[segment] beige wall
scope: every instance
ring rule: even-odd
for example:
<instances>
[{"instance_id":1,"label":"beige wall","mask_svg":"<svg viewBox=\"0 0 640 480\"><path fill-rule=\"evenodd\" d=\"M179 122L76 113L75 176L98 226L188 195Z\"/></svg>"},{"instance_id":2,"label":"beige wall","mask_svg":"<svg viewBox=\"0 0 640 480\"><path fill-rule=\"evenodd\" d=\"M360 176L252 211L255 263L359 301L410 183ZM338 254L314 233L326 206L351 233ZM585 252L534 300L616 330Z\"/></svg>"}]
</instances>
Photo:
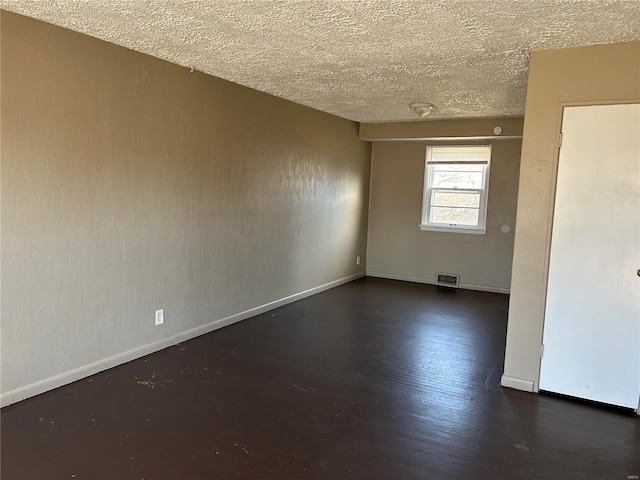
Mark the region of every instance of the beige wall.
<instances>
[{"instance_id":1,"label":"beige wall","mask_svg":"<svg viewBox=\"0 0 640 480\"><path fill-rule=\"evenodd\" d=\"M354 123L47 24L2 11L1 162L2 402L9 403L278 305L277 301L302 292L312 292L364 274L370 157L370 145L358 139L358 127ZM165 325L154 327L154 310L164 307ZM362 266L355 265L356 255L362 256Z\"/></svg>"},{"instance_id":2,"label":"beige wall","mask_svg":"<svg viewBox=\"0 0 640 480\"><path fill-rule=\"evenodd\" d=\"M531 58L526 106L518 202L510 306L503 385L537 392L539 372L539 353L542 337L554 191L555 187L558 142L563 105L631 102L640 101L640 41L622 44L533 52Z\"/></svg>"},{"instance_id":3,"label":"beige wall","mask_svg":"<svg viewBox=\"0 0 640 480\"><path fill-rule=\"evenodd\" d=\"M459 273L462 287L491 291L508 292L510 279L521 141L517 140L493 140L466 141L471 144L492 144L487 225L487 234L481 235L420 231L426 147L430 144L443 145L447 142L406 141L378 142L373 143L367 265L367 275L431 283L435 282L435 272ZM491 132L494 126L501 123L521 123L521 119L475 121L475 128L461 128L458 121L443 121L421 122L430 130L421 132L421 136L437 131L439 135L478 135ZM505 223L513 229L508 233L502 233L500 228ZM521 133L515 128L513 134Z\"/></svg>"}]
</instances>

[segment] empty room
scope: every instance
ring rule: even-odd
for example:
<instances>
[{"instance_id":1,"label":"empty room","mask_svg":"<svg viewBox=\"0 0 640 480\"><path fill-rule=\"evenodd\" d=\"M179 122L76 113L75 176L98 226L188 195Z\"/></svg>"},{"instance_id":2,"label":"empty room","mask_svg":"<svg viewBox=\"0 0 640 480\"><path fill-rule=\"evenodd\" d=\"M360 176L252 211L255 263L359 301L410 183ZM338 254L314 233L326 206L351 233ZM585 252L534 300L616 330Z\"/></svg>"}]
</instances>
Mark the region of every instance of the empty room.
<instances>
[{"instance_id":1,"label":"empty room","mask_svg":"<svg viewBox=\"0 0 640 480\"><path fill-rule=\"evenodd\" d=\"M0 0L0 476L3 480L304 479L639 479L640 469L640 4L634 0L245 0L72 0L50 1Z\"/></svg>"}]
</instances>

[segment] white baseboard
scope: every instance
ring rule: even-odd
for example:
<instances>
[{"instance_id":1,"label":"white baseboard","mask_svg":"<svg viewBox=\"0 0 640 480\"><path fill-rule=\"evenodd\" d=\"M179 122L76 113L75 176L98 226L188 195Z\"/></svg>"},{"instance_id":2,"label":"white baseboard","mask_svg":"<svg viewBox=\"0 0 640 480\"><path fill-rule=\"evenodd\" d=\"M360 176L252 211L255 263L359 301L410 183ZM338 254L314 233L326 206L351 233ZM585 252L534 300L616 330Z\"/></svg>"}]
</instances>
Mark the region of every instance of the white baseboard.
<instances>
[{"instance_id":1,"label":"white baseboard","mask_svg":"<svg viewBox=\"0 0 640 480\"><path fill-rule=\"evenodd\" d=\"M501 376L501 386L519 390L529 392L535 392L534 381L526 380L506 375Z\"/></svg>"},{"instance_id":2,"label":"white baseboard","mask_svg":"<svg viewBox=\"0 0 640 480\"><path fill-rule=\"evenodd\" d=\"M23 400L81 379L141 357L161 350L177 343L176 339L177 335L129 350L91 363L17 388L0 394L0 408Z\"/></svg>"},{"instance_id":3,"label":"white baseboard","mask_svg":"<svg viewBox=\"0 0 640 480\"><path fill-rule=\"evenodd\" d=\"M396 280L435 285L436 283L435 279L431 278L413 277L409 276L392 274L380 272L367 271L366 276ZM482 291L496 293L509 294L511 289L491 286L476 285L472 284L460 283L459 288L470 290Z\"/></svg>"},{"instance_id":4,"label":"white baseboard","mask_svg":"<svg viewBox=\"0 0 640 480\"><path fill-rule=\"evenodd\" d=\"M179 333L167 338L129 350L53 376L9 391L0 393L0 406L3 407L73 382L89 376L158 351L185 341L211 332L240 321L263 313L343 284L365 276L365 272L360 272L262 305L224 318L213 321L205 325Z\"/></svg>"}]
</instances>

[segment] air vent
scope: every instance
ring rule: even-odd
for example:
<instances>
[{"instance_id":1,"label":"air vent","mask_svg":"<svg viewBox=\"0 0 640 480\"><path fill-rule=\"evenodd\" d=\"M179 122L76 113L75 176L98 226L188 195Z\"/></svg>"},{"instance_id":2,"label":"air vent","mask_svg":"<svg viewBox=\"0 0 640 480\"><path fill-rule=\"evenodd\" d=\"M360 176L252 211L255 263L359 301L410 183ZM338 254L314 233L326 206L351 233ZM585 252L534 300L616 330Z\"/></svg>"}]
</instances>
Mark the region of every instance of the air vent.
<instances>
[{"instance_id":1,"label":"air vent","mask_svg":"<svg viewBox=\"0 0 640 480\"><path fill-rule=\"evenodd\" d=\"M441 273L436 273L436 285L450 287L454 288L458 288L459 284L459 274Z\"/></svg>"}]
</instances>

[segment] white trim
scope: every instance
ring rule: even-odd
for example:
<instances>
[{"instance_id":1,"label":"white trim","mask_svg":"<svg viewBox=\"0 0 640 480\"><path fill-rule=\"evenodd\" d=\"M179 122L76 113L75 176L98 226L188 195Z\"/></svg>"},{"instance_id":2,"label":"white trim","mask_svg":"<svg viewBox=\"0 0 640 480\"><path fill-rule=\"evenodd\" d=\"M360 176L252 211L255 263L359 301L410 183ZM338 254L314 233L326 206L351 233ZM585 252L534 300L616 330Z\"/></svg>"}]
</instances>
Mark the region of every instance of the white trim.
<instances>
[{"instance_id":1,"label":"white trim","mask_svg":"<svg viewBox=\"0 0 640 480\"><path fill-rule=\"evenodd\" d=\"M455 145L435 146L427 145L424 172L423 195L421 221L420 230L441 231L452 233L484 234L486 230L491 160L492 156L492 144L487 145ZM477 225L461 225L453 223L432 222L432 206L435 199L435 195L437 191L450 192L460 191L465 192L474 192L479 195L478 216ZM461 189L440 187L433 185L434 177L438 164L447 164L456 165L468 163L469 154L463 155L463 150L471 151L475 149L483 151L482 160L470 163L483 163L482 176L482 183L480 188L467 188ZM438 152L447 152L452 152L441 157Z\"/></svg>"},{"instance_id":2,"label":"white trim","mask_svg":"<svg viewBox=\"0 0 640 480\"><path fill-rule=\"evenodd\" d=\"M421 231L429 231L451 233L455 233L476 234L483 235L487 232L486 228L479 229L477 228L469 228L449 226L450 227L443 227L432 225L420 224L419 226Z\"/></svg>"},{"instance_id":3,"label":"white trim","mask_svg":"<svg viewBox=\"0 0 640 480\"><path fill-rule=\"evenodd\" d=\"M435 278L426 278L392 274L383 272L376 272L367 270L366 275L372 277L396 280L435 285L437 284ZM467 290L482 291L494 293L509 294L511 289L492 286L477 285L473 284L460 283L458 288Z\"/></svg>"},{"instance_id":4,"label":"white trim","mask_svg":"<svg viewBox=\"0 0 640 480\"><path fill-rule=\"evenodd\" d=\"M470 290L488 292L493 293L510 294L510 289L506 288L491 286L479 285L463 283L459 283L459 288Z\"/></svg>"},{"instance_id":5,"label":"white trim","mask_svg":"<svg viewBox=\"0 0 640 480\"><path fill-rule=\"evenodd\" d=\"M534 383L533 381L512 377L504 374L501 378L501 386L523 391L530 392L535 392Z\"/></svg>"},{"instance_id":6,"label":"white trim","mask_svg":"<svg viewBox=\"0 0 640 480\"><path fill-rule=\"evenodd\" d=\"M177 335L135 348L91 363L17 388L0 394L0 406L3 407L20 401L73 382L94 374L161 350L178 343L177 339L178 335Z\"/></svg>"},{"instance_id":7,"label":"white trim","mask_svg":"<svg viewBox=\"0 0 640 480\"><path fill-rule=\"evenodd\" d=\"M123 352L53 376L0 394L0 406L3 407L73 382L177 344L271 310L349 282L365 276L365 272L360 272L259 306L221 319L215 320L205 325L176 334L170 337Z\"/></svg>"}]
</instances>

